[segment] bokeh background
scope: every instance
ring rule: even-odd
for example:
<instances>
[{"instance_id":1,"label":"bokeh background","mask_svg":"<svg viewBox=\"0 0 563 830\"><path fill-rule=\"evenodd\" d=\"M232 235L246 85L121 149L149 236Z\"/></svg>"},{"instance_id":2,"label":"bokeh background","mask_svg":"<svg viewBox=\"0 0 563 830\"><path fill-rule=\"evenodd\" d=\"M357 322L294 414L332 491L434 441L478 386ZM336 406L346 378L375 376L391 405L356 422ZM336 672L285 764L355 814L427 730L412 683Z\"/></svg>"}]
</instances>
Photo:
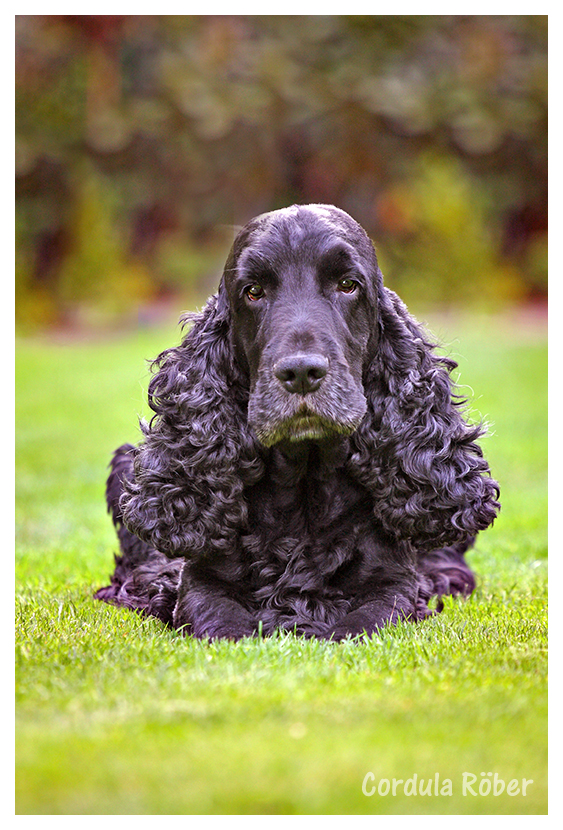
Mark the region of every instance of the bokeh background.
<instances>
[{"instance_id":1,"label":"bokeh background","mask_svg":"<svg viewBox=\"0 0 563 830\"><path fill-rule=\"evenodd\" d=\"M18 326L22 330L149 323L162 307L196 305L214 289L235 228L257 213L298 202L329 202L348 210L368 231L376 245L387 283L414 307L500 309L545 304L547 285L547 16L391 16L164 16L24 15L16 17L16 297Z\"/></svg>"}]
</instances>

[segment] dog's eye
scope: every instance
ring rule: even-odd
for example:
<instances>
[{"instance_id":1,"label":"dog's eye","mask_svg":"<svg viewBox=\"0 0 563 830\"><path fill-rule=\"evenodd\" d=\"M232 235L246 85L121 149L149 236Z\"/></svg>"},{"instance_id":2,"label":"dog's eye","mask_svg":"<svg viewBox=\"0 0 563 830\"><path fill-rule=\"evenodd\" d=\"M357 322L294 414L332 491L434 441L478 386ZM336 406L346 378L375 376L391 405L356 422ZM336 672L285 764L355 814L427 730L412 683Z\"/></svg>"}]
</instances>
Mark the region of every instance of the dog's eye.
<instances>
[{"instance_id":1,"label":"dog's eye","mask_svg":"<svg viewBox=\"0 0 563 830\"><path fill-rule=\"evenodd\" d=\"M338 290L344 293L350 294L355 292L358 287L358 283L350 278L341 278L338 283Z\"/></svg>"},{"instance_id":2,"label":"dog's eye","mask_svg":"<svg viewBox=\"0 0 563 830\"><path fill-rule=\"evenodd\" d=\"M260 284L255 283L245 288L245 293L248 299L254 301L260 300L265 294L264 290Z\"/></svg>"}]
</instances>

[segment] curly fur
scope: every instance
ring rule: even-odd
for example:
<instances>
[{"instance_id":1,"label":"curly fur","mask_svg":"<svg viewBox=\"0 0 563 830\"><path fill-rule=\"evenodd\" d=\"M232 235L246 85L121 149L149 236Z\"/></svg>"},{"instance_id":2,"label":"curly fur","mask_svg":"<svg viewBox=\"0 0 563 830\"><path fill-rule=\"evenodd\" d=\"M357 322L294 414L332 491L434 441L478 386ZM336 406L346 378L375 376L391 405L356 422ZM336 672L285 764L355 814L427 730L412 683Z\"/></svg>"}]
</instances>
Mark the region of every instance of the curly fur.
<instances>
[{"instance_id":1,"label":"curly fur","mask_svg":"<svg viewBox=\"0 0 563 830\"><path fill-rule=\"evenodd\" d=\"M431 614L428 603L432 595L470 594L476 582L463 557L477 533L492 524L498 509L498 490L477 441L484 429L466 422L450 376L456 362L440 356L399 298L384 286L373 247L364 230L345 213L331 206L296 206L257 217L240 232L229 255L218 292L201 313L183 318L191 327L179 346L165 351L155 360L148 394L153 420L142 424L143 443L116 450L106 493L122 550L110 586L97 592L98 599L141 610L197 637L238 637L284 628L306 635L337 639L373 631L400 618L420 620Z\"/></svg>"}]
</instances>

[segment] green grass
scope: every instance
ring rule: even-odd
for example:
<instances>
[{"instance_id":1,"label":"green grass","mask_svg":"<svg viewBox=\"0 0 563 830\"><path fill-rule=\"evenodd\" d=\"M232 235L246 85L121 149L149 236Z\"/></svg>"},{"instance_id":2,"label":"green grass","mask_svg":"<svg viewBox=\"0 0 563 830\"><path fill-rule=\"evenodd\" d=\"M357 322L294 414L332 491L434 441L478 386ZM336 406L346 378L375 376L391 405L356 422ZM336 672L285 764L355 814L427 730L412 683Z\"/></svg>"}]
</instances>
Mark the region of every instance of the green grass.
<instances>
[{"instance_id":1,"label":"green grass","mask_svg":"<svg viewBox=\"0 0 563 830\"><path fill-rule=\"evenodd\" d=\"M439 335L457 336L451 350L460 362L461 382L475 390L474 411L490 422L492 435L483 442L494 472L501 482L503 510L494 528L482 535L470 561L479 575L479 588L469 601L448 601L443 614L419 626L403 624L367 641L330 644L282 635L267 640L197 643L135 614L93 601L92 590L106 582L116 541L102 501L108 455L120 442L137 439L136 415L144 412L145 360L173 342L170 330L145 331L110 341L61 343L26 339L17 347L17 606L16 813L23 814L539 814L547 813L546 682L546 342L542 334L527 337L517 328L491 320L435 326ZM365 797L361 785L367 772L379 779L451 779L452 796L405 795L401 784L396 795ZM462 773L497 773L502 780L533 779L525 796L462 795Z\"/></svg>"}]
</instances>

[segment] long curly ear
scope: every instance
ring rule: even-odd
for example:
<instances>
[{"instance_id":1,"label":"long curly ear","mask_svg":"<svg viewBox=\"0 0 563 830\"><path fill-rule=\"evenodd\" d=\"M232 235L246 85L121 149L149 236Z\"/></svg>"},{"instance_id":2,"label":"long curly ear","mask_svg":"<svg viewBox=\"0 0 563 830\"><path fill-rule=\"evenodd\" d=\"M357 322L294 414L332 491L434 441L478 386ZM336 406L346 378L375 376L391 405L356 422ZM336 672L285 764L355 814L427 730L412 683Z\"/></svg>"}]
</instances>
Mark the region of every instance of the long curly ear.
<instances>
[{"instance_id":1,"label":"long curly ear","mask_svg":"<svg viewBox=\"0 0 563 830\"><path fill-rule=\"evenodd\" d=\"M141 423L145 441L136 450L133 480L125 482L125 491L120 504L126 526L142 539L169 556L198 556L215 552L228 553L232 549L237 532L246 522L246 509L242 493L243 486L259 479L263 470L253 439L246 427L246 384L233 358L229 334L230 313L223 284L218 295L212 297L201 314L185 316L185 321L194 324L179 346L165 351L153 362L154 375L149 386L149 403L155 414L149 424Z\"/></svg>"},{"instance_id":2,"label":"long curly ear","mask_svg":"<svg viewBox=\"0 0 563 830\"><path fill-rule=\"evenodd\" d=\"M396 294L381 286L379 293L378 333L374 354L365 374L364 383L369 411L352 441L355 451L350 464L356 475L374 496L376 516L386 531L394 537L409 541L419 549L427 550L457 543L475 535L493 522L499 508L497 483L491 479L488 465L476 440L484 431L482 427L466 423L461 412L463 400L454 394L450 373L457 365L454 361L434 354L432 345Z\"/></svg>"}]
</instances>

